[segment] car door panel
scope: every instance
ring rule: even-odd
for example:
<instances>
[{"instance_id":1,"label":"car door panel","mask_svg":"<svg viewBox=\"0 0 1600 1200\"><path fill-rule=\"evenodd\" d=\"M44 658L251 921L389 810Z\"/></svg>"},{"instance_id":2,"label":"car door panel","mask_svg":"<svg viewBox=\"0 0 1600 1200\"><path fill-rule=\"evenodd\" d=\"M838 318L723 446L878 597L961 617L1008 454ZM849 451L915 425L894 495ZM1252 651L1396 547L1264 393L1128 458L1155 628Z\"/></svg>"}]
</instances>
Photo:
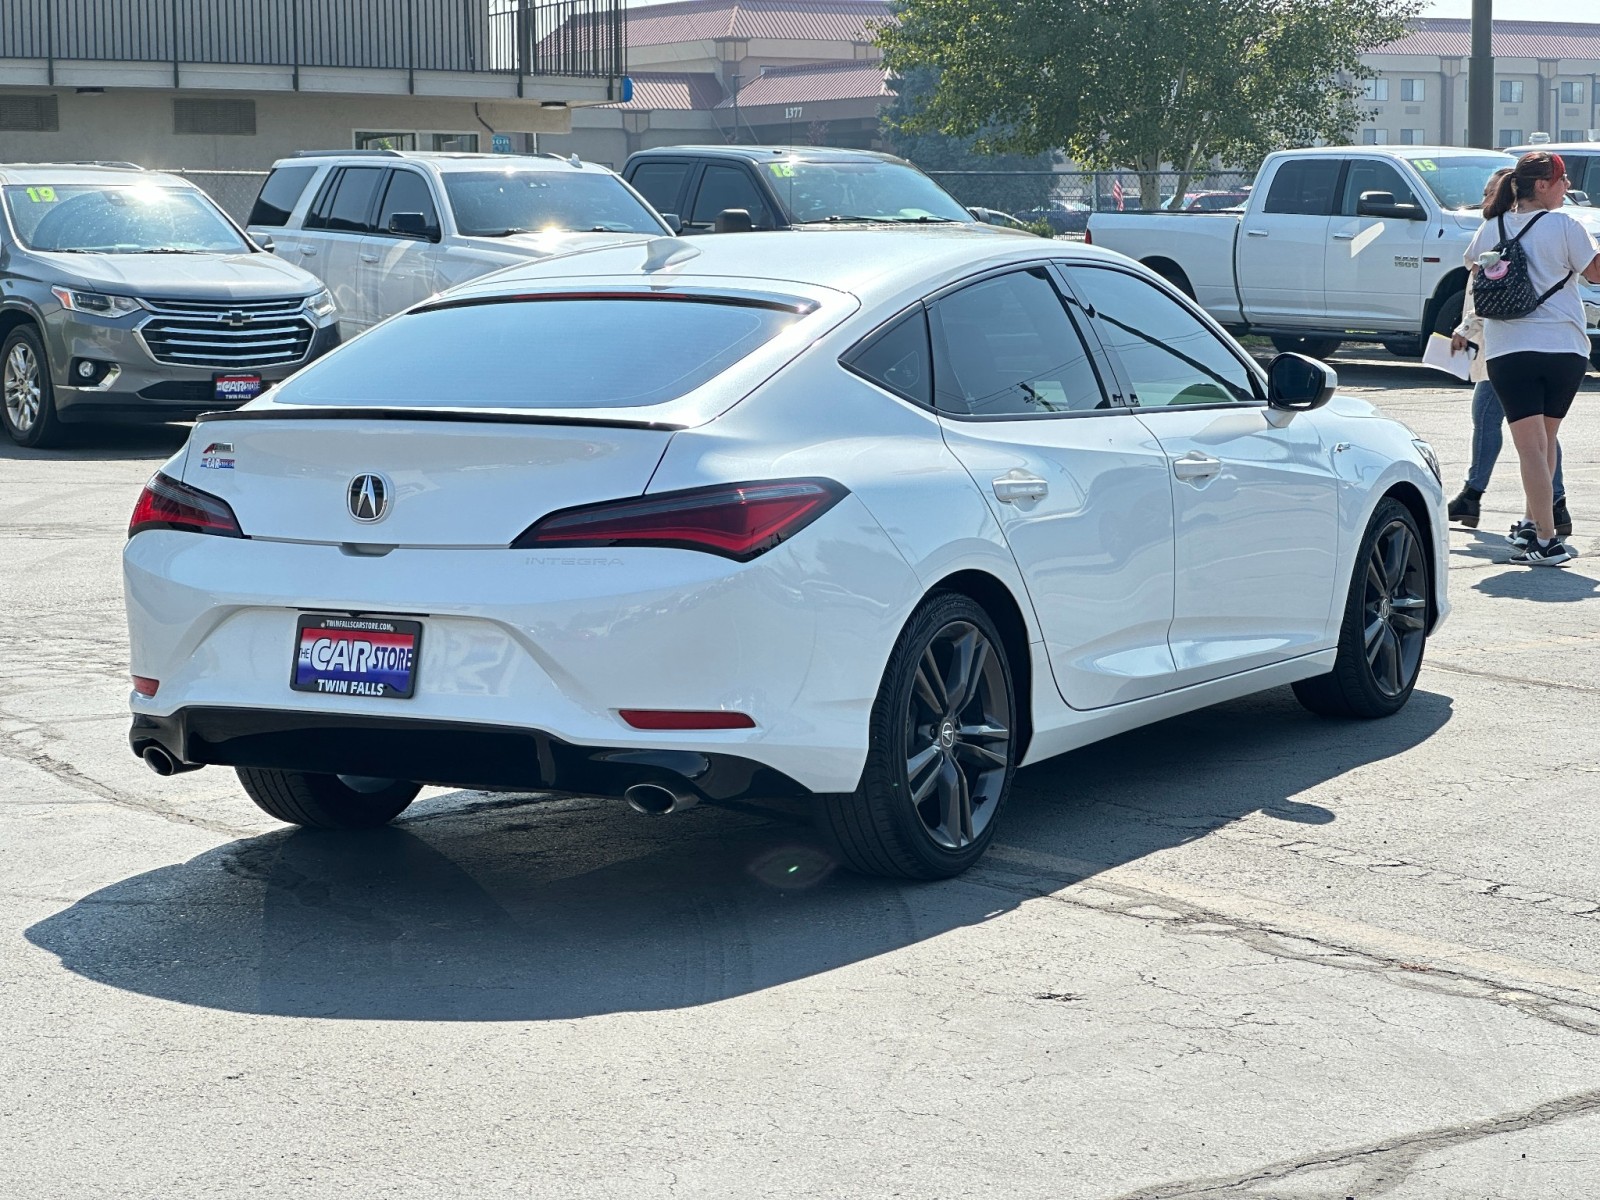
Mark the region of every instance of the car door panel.
<instances>
[{"instance_id":1,"label":"car door panel","mask_svg":"<svg viewBox=\"0 0 1600 1200\"><path fill-rule=\"evenodd\" d=\"M383 167L343 167L333 173L310 211L301 236L303 260L301 265L318 274L332 293L338 308L342 336L351 338L371 326L370 314L364 301L360 273L364 240L371 230L372 213L385 171Z\"/></svg>"},{"instance_id":2,"label":"car door panel","mask_svg":"<svg viewBox=\"0 0 1600 1200\"><path fill-rule=\"evenodd\" d=\"M1338 213L1330 223L1330 234L1326 249L1325 280L1328 317L1359 327L1387 329L1420 329L1423 298L1421 260L1430 222L1358 215L1359 195L1371 191L1391 192L1399 202L1420 203L1413 189L1393 164L1379 159L1355 158L1349 162L1341 189Z\"/></svg>"},{"instance_id":3,"label":"car door panel","mask_svg":"<svg viewBox=\"0 0 1600 1200\"><path fill-rule=\"evenodd\" d=\"M1237 278L1247 320L1265 326L1314 327L1325 324L1326 249L1341 165L1337 159L1288 158L1279 163L1259 209L1253 207L1243 216L1235 247Z\"/></svg>"},{"instance_id":4,"label":"car door panel","mask_svg":"<svg viewBox=\"0 0 1600 1200\"><path fill-rule=\"evenodd\" d=\"M363 239L359 248L358 279L362 321L369 326L424 300L438 290L438 261L440 254L439 206L426 176L415 170L395 169L384 184L374 232ZM394 214L420 212L431 229L431 237L421 238L391 233L388 228Z\"/></svg>"},{"instance_id":5,"label":"car door panel","mask_svg":"<svg viewBox=\"0 0 1600 1200\"><path fill-rule=\"evenodd\" d=\"M1090 710L1163 692L1174 665L1167 642L1173 597L1170 487L1162 448L1133 415L1117 405L1048 271L1010 272L965 286L931 304L935 351L936 402L947 444L969 473L1003 530L1030 595L1060 695L1072 707Z\"/></svg>"},{"instance_id":6,"label":"car door panel","mask_svg":"<svg viewBox=\"0 0 1600 1200\"><path fill-rule=\"evenodd\" d=\"M1174 545L1174 613L1168 637L1174 663L1171 688L1187 686L1298 656L1331 645L1331 615L1335 607L1339 517L1331 450L1323 443L1314 414L1290 414L1265 407L1260 378L1219 331L1173 293L1140 275L1110 267L1073 266L1067 273L1074 291L1094 310L1094 324L1140 421L1159 444L1170 470Z\"/></svg>"}]
</instances>

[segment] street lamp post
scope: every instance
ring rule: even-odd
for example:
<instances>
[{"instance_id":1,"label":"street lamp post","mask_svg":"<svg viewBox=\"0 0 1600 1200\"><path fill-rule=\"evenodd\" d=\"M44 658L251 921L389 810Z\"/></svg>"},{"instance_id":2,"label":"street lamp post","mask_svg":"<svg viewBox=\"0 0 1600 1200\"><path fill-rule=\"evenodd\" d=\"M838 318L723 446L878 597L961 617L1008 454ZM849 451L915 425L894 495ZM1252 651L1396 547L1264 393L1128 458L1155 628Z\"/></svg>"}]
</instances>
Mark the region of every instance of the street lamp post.
<instances>
[{"instance_id":1,"label":"street lamp post","mask_svg":"<svg viewBox=\"0 0 1600 1200\"><path fill-rule=\"evenodd\" d=\"M1494 60L1492 46L1493 19L1492 14L1492 0L1473 0L1471 23L1471 55L1468 79L1468 146L1487 149L1493 147L1493 110Z\"/></svg>"}]
</instances>

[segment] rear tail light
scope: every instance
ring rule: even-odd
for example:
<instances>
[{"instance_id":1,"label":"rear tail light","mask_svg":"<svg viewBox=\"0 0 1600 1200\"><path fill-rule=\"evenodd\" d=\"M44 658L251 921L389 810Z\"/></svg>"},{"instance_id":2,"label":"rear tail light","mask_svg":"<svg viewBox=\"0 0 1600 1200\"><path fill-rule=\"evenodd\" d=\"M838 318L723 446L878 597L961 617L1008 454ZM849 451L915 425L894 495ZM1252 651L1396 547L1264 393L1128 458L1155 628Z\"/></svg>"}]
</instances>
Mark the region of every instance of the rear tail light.
<instances>
[{"instance_id":1,"label":"rear tail light","mask_svg":"<svg viewBox=\"0 0 1600 1200\"><path fill-rule=\"evenodd\" d=\"M848 493L840 484L822 478L718 485L564 510L535 523L512 543L513 548L644 546L683 548L715 554L739 561L748 561L778 545L821 516Z\"/></svg>"},{"instance_id":2,"label":"rear tail light","mask_svg":"<svg viewBox=\"0 0 1600 1200\"><path fill-rule=\"evenodd\" d=\"M734 711L636 710L622 709L618 713L629 726L642 730L698 730L755 728L755 721L746 714Z\"/></svg>"},{"instance_id":3,"label":"rear tail light","mask_svg":"<svg viewBox=\"0 0 1600 1200\"><path fill-rule=\"evenodd\" d=\"M1085 244L1093 244L1092 231L1086 226L1084 233L1084 240Z\"/></svg>"},{"instance_id":4,"label":"rear tail light","mask_svg":"<svg viewBox=\"0 0 1600 1200\"><path fill-rule=\"evenodd\" d=\"M162 529L204 533L237 538L244 537L233 511L224 500L178 481L158 472L150 478L139 498L131 519L128 533L130 538L142 531Z\"/></svg>"}]
</instances>

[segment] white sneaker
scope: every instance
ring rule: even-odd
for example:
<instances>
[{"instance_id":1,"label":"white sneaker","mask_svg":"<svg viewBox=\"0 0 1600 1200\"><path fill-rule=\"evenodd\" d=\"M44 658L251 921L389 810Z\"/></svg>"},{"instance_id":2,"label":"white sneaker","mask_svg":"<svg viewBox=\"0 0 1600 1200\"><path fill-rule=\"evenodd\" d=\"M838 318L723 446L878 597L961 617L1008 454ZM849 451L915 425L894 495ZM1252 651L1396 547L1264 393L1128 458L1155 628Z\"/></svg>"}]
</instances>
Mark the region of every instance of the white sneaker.
<instances>
[{"instance_id":1,"label":"white sneaker","mask_svg":"<svg viewBox=\"0 0 1600 1200\"><path fill-rule=\"evenodd\" d=\"M1576 552L1558 537L1544 543L1535 537L1508 560L1513 564L1550 567L1564 565L1577 556Z\"/></svg>"}]
</instances>

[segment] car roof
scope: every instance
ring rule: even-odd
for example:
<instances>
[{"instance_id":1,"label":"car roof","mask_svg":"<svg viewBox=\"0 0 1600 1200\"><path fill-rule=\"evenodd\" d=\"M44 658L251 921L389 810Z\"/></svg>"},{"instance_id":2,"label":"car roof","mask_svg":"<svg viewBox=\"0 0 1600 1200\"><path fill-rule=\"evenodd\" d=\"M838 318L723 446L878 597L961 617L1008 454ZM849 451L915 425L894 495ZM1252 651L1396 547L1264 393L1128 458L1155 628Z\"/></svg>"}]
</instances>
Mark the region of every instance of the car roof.
<instances>
[{"instance_id":1,"label":"car roof","mask_svg":"<svg viewBox=\"0 0 1600 1200\"><path fill-rule=\"evenodd\" d=\"M157 186L195 189L196 185L177 176L156 172L148 172L132 164L113 165L82 163L0 163L0 183L25 185L44 184L50 185L97 184L153 184Z\"/></svg>"},{"instance_id":2,"label":"car roof","mask_svg":"<svg viewBox=\"0 0 1600 1200\"><path fill-rule=\"evenodd\" d=\"M1277 157L1325 156L1352 154L1372 154L1403 159L1492 154L1499 152L1472 147L1433 145L1361 145L1304 147L1274 152Z\"/></svg>"},{"instance_id":3,"label":"car roof","mask_svg":"<svg viewBox=\"0 0 1600 1200\"><path fill-rule=\"evenodd\" d=\"M1000 236L976 223L921 230L833 230L825 234L803 231L755 232L689 239L657 238L645 243L600 247L518 264L452 291L461 298L510 295L557 280L578 278L611 283L714 281L723 286L738 286L748 280L764 291L782 291L785 284L852 294L869 304L891 300L904 293L926 291L930 281L951 280L995 266L1067 258L1130 264L1124 256L1086 244L1017 236ZM674 260L657 270L646 270L648 259L665 260L669 255Z\"/></svg>"},{"instance_id":4,"label":"car roof","mask_svg":"<svg viewBox=\"0 0 1600 1200\"><path fill-rule=\"evenodd\" d=\"M1518 155L1538 151L1567 154L1579 153L1600 154L1600 142L1549 142L1551 143L1527 144L1506 148L1505 153Z\"/></svg>"},{"instance_id":5,"label":"car roof","mask_svg":"<svg viewBox=\"0 0 1600 1200\"><path fill-rule=\"evenodd\" d=\"M486 168L557 173L579 171L590 173L615 174L609 167L577 159L575 155L564 157L552 154L520 155L472 152L418 151L366 151L331 150L327 151L303 151L274 163L273 168L296 165L314 165L323 162L381 165L386 162L407 161L431 167L443 173L466 171L481 171Z\"/></svg>"},{"instance_id":6,"label":"car roof","mask_svg":"<svg viewBox=\"0 0 1600 1200\"><path fill-rule=\"evenodd\" d=\"M835 162L868 161L906 163L904 159L886 153L857 149L810 146L763 145L759 146L733 145L682 145L666 147L656 147L635 152L632 158L647 158L689 155L738 159L754 162L767 162L779 159L790 159L807 162Z\"/></svg>"}]
</instances>

